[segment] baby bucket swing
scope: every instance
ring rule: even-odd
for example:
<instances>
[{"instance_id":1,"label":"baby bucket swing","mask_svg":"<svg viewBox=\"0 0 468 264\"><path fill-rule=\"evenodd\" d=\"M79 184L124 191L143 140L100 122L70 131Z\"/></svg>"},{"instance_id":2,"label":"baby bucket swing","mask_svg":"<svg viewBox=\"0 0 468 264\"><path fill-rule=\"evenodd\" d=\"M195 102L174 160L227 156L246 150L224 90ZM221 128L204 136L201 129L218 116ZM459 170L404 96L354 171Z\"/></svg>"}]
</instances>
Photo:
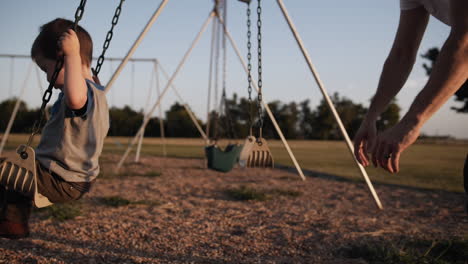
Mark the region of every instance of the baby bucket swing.
<instances>
[{"instance_id":1,"label":"baby bucket swing","mask_svg":"<svg viewBox=\"0 0 468 264\"><path fill-rule=\"evenodd\" d=\"M242 145L229 143L224 150L219 147L217 143L219 132L218 130L221 129L220 123L221 119L225 121L224 127L227 128L229 138L235 138L235 134L230 113L230 110L227 104L226 91L226 41L224 32L221 30L221 26L218 22L219 30L218 35L223 35L223 87L221 100L218 112L214 114L214 135L209 145L205 147L205 155L207 162L207 167L210 169L221 172L230 172L238 162L240 153L242 149ZM215 50L216 54L216 67L215 80L217 77L218 61L219 45L217 45ZM217 89L217 81L215 81L215 86ZM215 27L212 33L216 33ZM222 12L227 12L224 8ZM217 11L219 11L218 7L216 6ZM220 115L224 113L224 117Z\"/></svg>"},{"instance_id":2,"label":"baby bucket swing","mask_svg":"<svg viewBox=\"0 0 468 264\"><path fill-rule=\"evenodd\" d=\"M40 132L42 124L44 120L46 104L50 101L53 89L59 73L64 63L63 56L56 61L54 72L48 87L43 96L41 108L38 113L38 117L35 121L33 125L31 134L26 145L20 145L14 153L5 155L5 159L2 164L0 172L0 183L6 190L10 190L18 192L27 197L31 198L35 207L40 208L52 205L48 198L42 195L38 192L37 181L35 152L31 145L36 134ZM104 48L102 53L98 60L96 68L92 70L97 80L97 76L104 60L104 56L105 52L108 47L113 34L112 30L117 23L120 14L122 3L126 0L121 0L113 18L111 30L109 31L104 44ZM86 0L81 0L79 5L75 13L75 18L73 28L76 32L78 24L82 17L85 9Z\"/></svg>"}]
</instances>

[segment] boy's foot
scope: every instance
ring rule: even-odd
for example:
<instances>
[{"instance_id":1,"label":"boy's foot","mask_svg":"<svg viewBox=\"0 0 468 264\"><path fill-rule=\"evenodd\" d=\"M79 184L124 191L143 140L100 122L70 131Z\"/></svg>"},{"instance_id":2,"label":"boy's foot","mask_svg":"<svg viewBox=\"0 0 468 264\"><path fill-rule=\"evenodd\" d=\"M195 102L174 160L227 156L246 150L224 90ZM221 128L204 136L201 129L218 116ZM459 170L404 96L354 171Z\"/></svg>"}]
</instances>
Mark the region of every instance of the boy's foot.
<instances>
[{"instance_id":1,"label":"boy's foot","mask_svg":"<svg viewBox=\"0 0 468 264\"><path fill-rule=\"evenodd\" d=\"M0 221L0 237L12 239L16 239L25 238L29 236L29 228L27 223L16 223L3 220L5 221Z\"/></svg>"}]
</instances>

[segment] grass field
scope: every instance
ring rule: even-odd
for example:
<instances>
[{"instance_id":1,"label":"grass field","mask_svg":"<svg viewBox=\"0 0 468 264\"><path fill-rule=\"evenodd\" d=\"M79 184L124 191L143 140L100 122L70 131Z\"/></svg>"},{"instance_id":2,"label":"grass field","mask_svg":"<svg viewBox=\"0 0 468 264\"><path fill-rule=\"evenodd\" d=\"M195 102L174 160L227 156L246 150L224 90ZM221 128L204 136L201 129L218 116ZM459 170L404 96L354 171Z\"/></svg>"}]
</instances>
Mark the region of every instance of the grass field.
<instances>
[{"instance_id":1,"label":"grass field","mask_svg":"<svg viewBox=\"0 0 468 264\"><path fill-rule=\"evenodd\" d=\"M436 189L459 192L463 192L463 182L462 171L465 158L468 153L468 142L444 142L442 143L423 143L415 144L402 154L400 168L400 173L393 175L380 169L368 168L367 171L373 182L387 183L431 189ZM289 140L290 145L300 165L305 169L331 174L354 180L362 180L359 171L356 167L344 142L336 141L315 141ZM166 139L168 156L186 158L203 158L204 152L204 142L200 139L172 139ZM281 141L268 141L276 163L289 166L293 165ZM104 153L123 153L130 139L119 137L108 137L105 142ZM145 139L141 154L161 156L163 152L160 138ZM25 144L28 135L11 135L5 148L11 150L19 144ZM220 142L221 147L228 142Z\"/></svg>"}]
</instances>

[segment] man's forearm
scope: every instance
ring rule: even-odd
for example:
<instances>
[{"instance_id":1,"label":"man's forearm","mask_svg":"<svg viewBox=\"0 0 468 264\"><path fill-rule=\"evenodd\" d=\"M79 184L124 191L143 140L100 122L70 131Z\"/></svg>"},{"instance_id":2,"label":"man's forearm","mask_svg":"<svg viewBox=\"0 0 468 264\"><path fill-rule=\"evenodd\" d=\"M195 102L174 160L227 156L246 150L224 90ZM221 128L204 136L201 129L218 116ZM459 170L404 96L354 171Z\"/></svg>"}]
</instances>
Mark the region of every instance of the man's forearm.
<instances>
[{"instance_id":1,"label":"man's forearm","mask_svg":"<svg viewBox=\"0 0 468 264\"><path fill-rule=\"evenodd\" d=\"M391 53L385 62L376 93L373 98L366 117L366 121L375 121L378 117L386 108L391 101L398 93L401 89L406 81L410 73L414 63L414 58L410 56L395 55Z\"/></svg>"},{"instance_id":2,"label":"man's forearm","mask_svg":"<svg viewBox=\"0 0 468 264\"><path fill-rule=\"evenodd\" d=\"M452 32L442 48L437 60L433 67L430 78L425 86L415 99L409 110L403 119L412 123L419 128L447 101L461 86L468 78L468 33L454 33Z\"/></svg>"}]
</instances>

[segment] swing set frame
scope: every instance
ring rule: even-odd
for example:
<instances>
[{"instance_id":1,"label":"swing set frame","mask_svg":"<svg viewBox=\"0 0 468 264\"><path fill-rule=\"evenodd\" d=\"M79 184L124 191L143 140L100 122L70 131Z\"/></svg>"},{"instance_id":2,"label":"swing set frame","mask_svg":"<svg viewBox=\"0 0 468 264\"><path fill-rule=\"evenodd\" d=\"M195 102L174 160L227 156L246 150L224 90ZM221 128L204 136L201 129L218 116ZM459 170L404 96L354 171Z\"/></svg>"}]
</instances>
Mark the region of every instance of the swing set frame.
<instances>
[{"instance_id":1,"label":"swing set frame","mask_svg":"<svg viewBox=\"0 0 468 264\"><path fill-rule=\"evenodd\" d=\"M241 63L246 73L248 74L248 68L222 17L213 8L210 12L208 17L188 49L181 60L154 104L146 113L141 126L136 134L130 142L125 152L117 165L116 172L121 168L133 147L142 138L146 126L155 110L160 104L166 93L173 85L174 80L203 34L210 22L215 18L222 26L225 34ZM319 76L307 50L282 0L277 0L277 3L285 19L314 78L327 104L335 119L344 138L350 154L365 181L378 208L383 209L382 205L365 169L356 159L353 154L354 150L353 145L337 111L334 106L322 81ZM149 20L125 56L105 87L106 94L111 89L122 70L131 58L138 47L169 1L170 0L162 0L162 1ZM267 101L264 97L262 104L291 159L301 179L305 180L304 174L278 124L267 103ZM258 93L260 89L252 77L252 85ZM207 140L207 135L200 129L203 139ZM244 0L238 0L242 2L248 2Z\"/></svg>"},{"instance_id":2,"label":"swing set frame","mask_svg":"<svg viewBox=\"0 0 468 264\"><path fill-rule=\"evenodd\" d=\"M381 202L365 169L356 159L354 155L354 147L337 111L332 102L303 42L282 0L277 0L278 7L280 8L285 19L314 78L323 96L339 127L340 131L345 139L345 142L351 156L365 181L378 208L383 209ZM248 68L234 40L222 18L215 10L216 2L214 7L210 12L208 17L197 34L191 45L184 55L159 97L145 117L142 124L117 165L116 172L122 167L132 148L137 142L138 138L143 134L145 128L149 121L152 114L161 102L167 91L171 86L180 70L196 45L212 19L217 19L223 26L225 34L241 63L246 73L248 74ZM160 14L170 0L162 0L159 6L149 20L121 63L109 82L106 87L106 92L110 89L121 71L124 67ZM306 180L304 174L278 124L265 99L262 102L263 106L272 122L298 173L302 180ZM259 92L259 88L252 77L252 84L256 91ZM240 0L242 3L247 1Z\"/></svg>"}]
</instances>

